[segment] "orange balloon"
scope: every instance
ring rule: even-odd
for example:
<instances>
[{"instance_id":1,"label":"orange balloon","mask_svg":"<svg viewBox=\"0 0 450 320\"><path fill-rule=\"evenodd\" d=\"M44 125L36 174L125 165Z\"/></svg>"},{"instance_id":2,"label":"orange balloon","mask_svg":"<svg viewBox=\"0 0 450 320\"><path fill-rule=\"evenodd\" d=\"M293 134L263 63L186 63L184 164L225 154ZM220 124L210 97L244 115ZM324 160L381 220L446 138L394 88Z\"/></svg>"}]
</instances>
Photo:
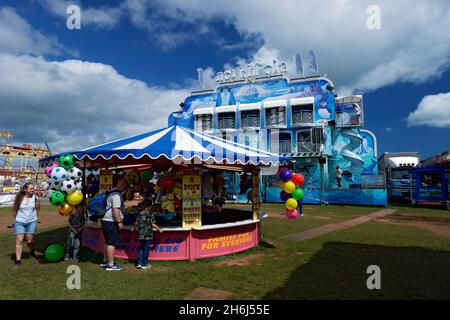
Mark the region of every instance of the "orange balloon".
<instances>
[{"instance_id":1,"label":"orange balloon","mask_svg":"<svg viewBox=\"0 0 450 320\"><path fill-rule=\"evenodd\" d=\"M74 208L73 206L67 203L64 204L58 208L58 213L63 216L68 216L73 212Z\"/></svg>"}]
</instances>

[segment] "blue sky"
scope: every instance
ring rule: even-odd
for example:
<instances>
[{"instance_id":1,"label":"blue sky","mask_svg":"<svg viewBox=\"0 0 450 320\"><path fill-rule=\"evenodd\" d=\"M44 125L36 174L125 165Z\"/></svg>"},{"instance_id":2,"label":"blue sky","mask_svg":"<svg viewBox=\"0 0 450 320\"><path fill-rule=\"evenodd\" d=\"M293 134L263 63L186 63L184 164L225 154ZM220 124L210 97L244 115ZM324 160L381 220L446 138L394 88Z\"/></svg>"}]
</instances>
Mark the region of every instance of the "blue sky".
<instances>
[{"instance_id":1,"label":"blue sky","mask_svg":"<svg viewBox=\"0 0 450 320\"><path fill-rule=\"evenodd\" d=\"M450 149L450 37L446 31L450 26L450 5L445 1L435 1L431 4L424 1L379 1L381 12L381 29L373 31L367 28L367 8L372 1L353 1L318 4L314 1L248 1L230 2L219 0L212 5L206 1L156 0L97 1L33 0L16 1L2 0L0 4L0 76L0 101L3 101L0 128L15 131L14 141L41 144L45 139L57 150L83 147L165 125L168 116L191 90L197 90L196 67L209 68L209 75L228 66L260 60L270 62L274 57L291 63L292 53L316 49L321 74L326 73L335 84L339 93L362 93L364 97L365 127L375 133L378 139L379 156L383 151L420 151L424 158ZM65 8L73 2L81 6L81 30L67 30Z\"/></svg>"}]
</instances>

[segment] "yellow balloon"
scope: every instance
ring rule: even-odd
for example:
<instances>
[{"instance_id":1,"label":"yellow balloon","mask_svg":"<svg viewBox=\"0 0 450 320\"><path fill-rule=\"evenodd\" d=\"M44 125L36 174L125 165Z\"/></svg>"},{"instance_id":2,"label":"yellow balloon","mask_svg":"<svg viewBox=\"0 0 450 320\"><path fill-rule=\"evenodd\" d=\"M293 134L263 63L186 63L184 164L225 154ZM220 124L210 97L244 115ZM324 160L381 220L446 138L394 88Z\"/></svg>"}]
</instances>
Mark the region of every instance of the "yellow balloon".
<instances>
[{"instance_id":1,"label":"yellow balloon","mask_svg":"<svg viewBox=\"0 0 450 320\"><path fill-rule=\"evenodd\" d=\"M296 187L294 183L291 181L289 181L285 183L284 186L283 190L287 193L289 194L295 191Z\"/></svg>"},{"instance_id":2,"label":"yellow balloon","mask_svg":"<svg viewBox=\"0 0 450 320\"><path fill-rule=\"evenodd\" d=\"M285 184L281 179L278 183L278 186L279 188L284 190L284 186Z\"/></svg>"},{"instance_id":3,"label":"yellow balloon","mask_svg":"<svg viewBox=\"0 0 450 320\"><path fill-rule=\"evenodd\" d=\"M58 213L63 216L68 216L72 213L74 209L73 206L67 203L64 203L63 205L58 208Z\"/></svg>"},{"instance_id":4,"label":"yellow balloon","mask_svg":"<svg viewBox=\"0 0 450 320\"><path fill-rule=\"evenodd\" d=\"M296 209L298 205L298 204L297 200L293 199L294 198L289 198L286 202L285 204L287 209L292 210Z\"/></svg>"},{"instance_id":5,"label":"yellow balloon","mask_svg":"<svg viewBox=\"0 0 450 320\"><path fill-rule=\"evenodd\" d=\"M81 191L79 190L77 190L67 195L66 200L69 204L74 205L76 205L82 202L83 198L83 195Z\"/></svg>"}]
</instances>

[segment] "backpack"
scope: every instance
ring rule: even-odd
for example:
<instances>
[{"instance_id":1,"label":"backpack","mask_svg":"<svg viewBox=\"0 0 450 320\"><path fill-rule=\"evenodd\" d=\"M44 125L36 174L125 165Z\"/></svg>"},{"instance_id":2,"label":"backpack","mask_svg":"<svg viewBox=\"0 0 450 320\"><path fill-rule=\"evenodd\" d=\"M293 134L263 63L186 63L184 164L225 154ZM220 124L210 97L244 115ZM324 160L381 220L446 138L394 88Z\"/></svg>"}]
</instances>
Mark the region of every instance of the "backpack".
<instances>
[{"instance_id":1,"label":"backpack","mask_svg":"<svg viewBox=\"0 0 450 320\"><path fill-rule=\"evenodd\" d=\"M109 196L110 195L114 193L121 193L117 190L113 190L97 195L90 200L87 206L87 210L89 218L89 220L96 222L100 219L104 217L107 211L113 207L111 207L107 208L107 200Z\"/></svg>"}]
</instances>

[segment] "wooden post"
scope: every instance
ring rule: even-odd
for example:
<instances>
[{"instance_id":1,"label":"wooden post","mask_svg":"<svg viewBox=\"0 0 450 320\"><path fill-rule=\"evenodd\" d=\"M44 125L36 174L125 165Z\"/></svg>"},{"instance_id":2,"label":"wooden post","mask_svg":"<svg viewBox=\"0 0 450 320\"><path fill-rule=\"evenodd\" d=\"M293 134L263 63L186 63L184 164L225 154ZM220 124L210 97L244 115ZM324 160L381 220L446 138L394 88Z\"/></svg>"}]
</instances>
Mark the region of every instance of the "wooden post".
<instances>
[{"instance_id":1,"label":"wooden post","mask_svg":"<svg viewBox=\"0 0 450 320\"><path fill-rule=\"evenodd\" d=\"M257 220L259 219L260 209L260 197L259 188L260 184L259 173L260 172L259 168L253 166L252 171L252 204L253 220Z\"/></svg>"}]
</instances>

